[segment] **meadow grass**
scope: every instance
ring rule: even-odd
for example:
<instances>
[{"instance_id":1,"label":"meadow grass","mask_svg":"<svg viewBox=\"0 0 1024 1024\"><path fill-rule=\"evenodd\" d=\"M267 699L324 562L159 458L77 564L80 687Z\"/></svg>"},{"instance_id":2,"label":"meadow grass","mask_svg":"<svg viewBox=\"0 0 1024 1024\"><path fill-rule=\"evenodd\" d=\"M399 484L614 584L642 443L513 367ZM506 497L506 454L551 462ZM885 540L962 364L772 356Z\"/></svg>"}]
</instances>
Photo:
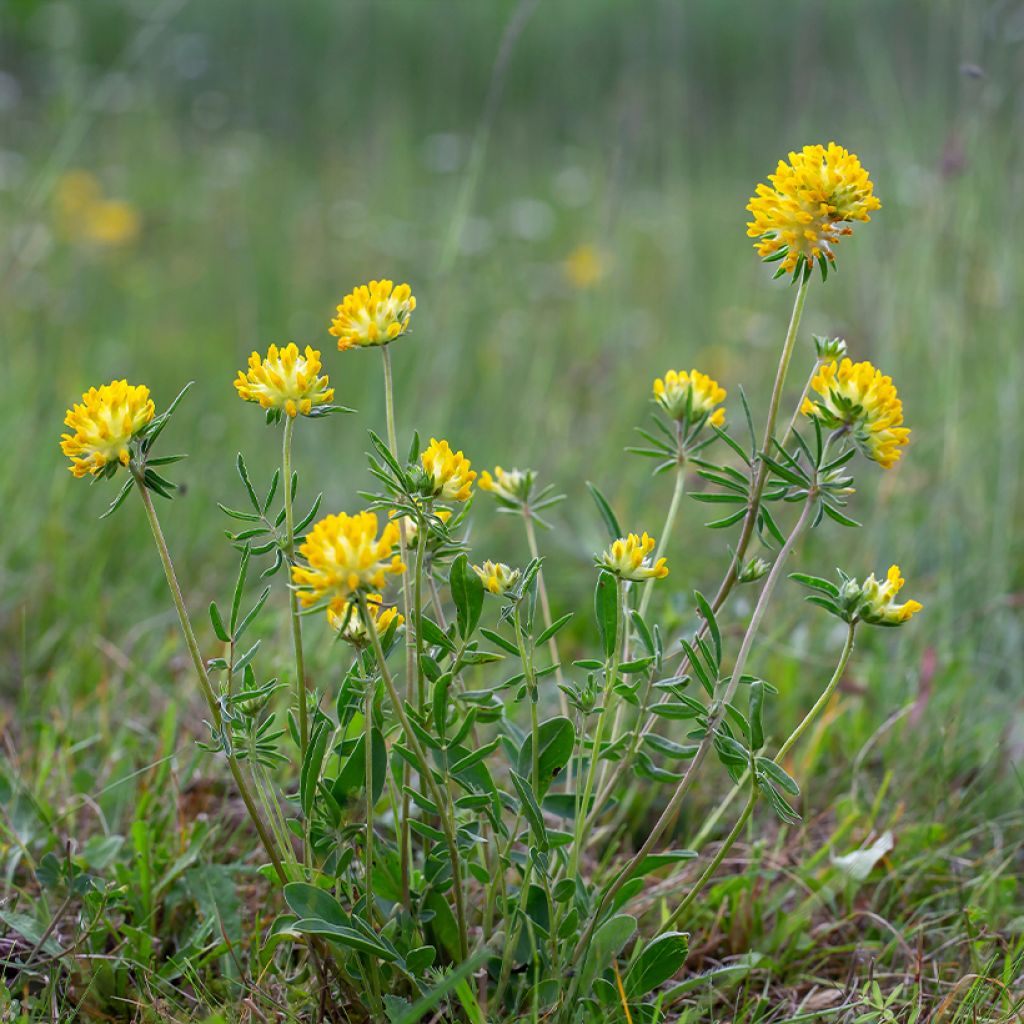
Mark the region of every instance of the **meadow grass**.
<instances>
[{"instance_id":1,"label":"meadow grass","mask_svg":"<svg viewBox=\"0 0 1024 1024\"><path fill-rule=\"evenodd\" d=\"M943 4L794 5L727 18L716 5L620 5L541 4L512 41L490 117L480 118L502 36L516 5L310 5L302 16L231 5L17 5L1 52L12 79L0 169L2 390L9 439L0 479L2 505L0 846L7 929L57 916L34 874L58 871L71 837L93 871L127 887L119 915L98 919L81 952L95 958L90 985L47 989L58 1012L184 1019L276 1013L300 997L270 973L249 993L238 982L272 914L253 869L253 842L227 784L195 744L203 719L138 510L97 525L109 495L71 483L54 441L68 397L111 376L148 380L163 405L190 379L198 382L172 428L184 494L164 520L192 606L202 610L233 565L233 551L210 527L216 501L237 504L236 450L266 480L277 456L259 419L234 406L230 380L251 349L289 340L331 349L324 325L348 284L382 272L412 282L422 305L396 380L403 420L458 443L479 466L529 464L574 500L554 511L560 528L542 539L555 614L589 599L579 582L604 536L584 483L597 482L624 520L657 529L671 485L618 454L647 413L650 379L672 366L695 365L762 402L791 297L748 252L741 200L783 151L834 137L862 155L885 205L824 289L813 285L793 380L811 363L810 334L838 335L898 380L914 442L897 472L861 476L853 511L865 529L807 539L793 566L900 564L927 608L918 628L865 637L823 731L797 752L793 774L805 781L803 826L770 827L767 812L693 909L689 969L663 1020L1013 1020L1021 1005L1021 520L1021 259L1013 225L1021 206L1019 66L1011 14ZM829 671L838 641L825 616L808 616L797 593L783 593L768 622L757 668L781 690L778 732L785 734ZM73 242L55 224L51 190L69 168L87 168L141 213L139 240L115 249ZM364 482L365 430L341 417L297 437L306 501L323 489L326 507L350 508ZM708 510L687 498L668 554L682 585L658 596L666 626L692 615L691 589L712 586L714 566L698 528ZM383 432L376 360L361 352L330 368L338 400ZM698 834L729 780L693 792L676 827L679 844L714 848L729 820ZM635 847L661 808L656 789L636 796L609 860ZM513 523L487 516L485 546L525 563L526 547ZM889 833L896 843L862 880L842 857ZM574 283L566 262L583 247L599 264L593 285ZM288 619L280 605L269 646L286 672ZM330 687L329 652L317 645L309 658L317 684ZM654 920L677 894L654 888L646 896ZM10 993L36 1016L48 1010L29 989ZM747 609L737 605L724 625L734 633ZM46 941L75 941L64 921ZM582 646L582 624L560 642Z\"/></svg>"}]
</instances>

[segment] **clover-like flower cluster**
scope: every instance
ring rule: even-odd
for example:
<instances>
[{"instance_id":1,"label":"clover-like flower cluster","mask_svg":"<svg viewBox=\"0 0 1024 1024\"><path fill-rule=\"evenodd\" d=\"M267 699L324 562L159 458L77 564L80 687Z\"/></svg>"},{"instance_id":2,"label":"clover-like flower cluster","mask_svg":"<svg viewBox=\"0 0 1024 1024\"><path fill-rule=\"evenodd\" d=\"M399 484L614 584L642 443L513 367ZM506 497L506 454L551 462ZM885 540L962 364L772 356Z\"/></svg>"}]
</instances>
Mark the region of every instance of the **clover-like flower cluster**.
<instances>
[{"instance_id":1,"label":"clover-like flower cluster","mask_svg":"<svg viewBox=\"0 0 1024 1024\"><path fill-rule=\"evenodd\" d=\"M328 376L319 376L322 366L320 352L307 345L303 354L293 342L281 349L272 343L264 359L255 350L250 357L247 372L239 371L234 385L240 397L246 401L257 402L266 410L280 410L290 417L300 414L308 416L318 407L327 405L333 400L334 392L329 386Z\"/></svg>"},{"instance_id":2,"label":"clover-like flower cluster","mask_svg":"<svg viewBox=\"0 0 1024 1024\"><path fill-rule=\"evenodd\" d=\"M299 551L306 564L292 566L292 579L300 603L307 607L326 601L347 601L359 591L378 592L385 586L387 576L401 574L406 569L400 557L393 552L399 540L399 527L394 521L386 522L378 537L378 516L370 510L351 515L343 513L325 516L313 526Z\"/></svg>"},{"instance_id":3,"label":"clover-like flower cluster","mask_svg":"<svg viewBox=\"0 0 1024 1024\"><path fill-rule=\"evenodd\" d=\"M851 223L869 221L871 212L880 208L881 203L874 195L870 178L857 156L831 141L827 147L816 145L805 146L799 153L790 152L788 163L780 160L775 174L769 176L770 185L759 184L747 207L753 218L747 225L747 235L756 239L755 249L765 260L780 259L782 271L795 273L803 266L822 259L835 263L835 247L843 236L853 234Z\"/></svg>"},{"instance_id":4,"label":"clover-like flower cluster","mask_svg":"<svg viewBox=\"0 0 1024 1024\"><path fill-rule=\"evenodd\" d=\"M653 562L648 556L656 549L656 540L645 532L641 536L631 533L625 537L617 539L604 551L596 557L596 564L624 580L633 581L645 581L649 579L662 579L669 575L666 558L662 557Z\"/></svg>"},{"instance_id":5,"label":"clover-like flower cluster","mask_svg":"<svg viewBox=\"0 0 1024 1024\"><path fill-rule=\"evenodd\" d=\"M725 420L725 410L721 406L727 395L727 391L709 376L694 369L689 372L669 370L663 378L657 378L653 383L654 400L674 420L696 423L706 416L712 426L721 426Z\"/></svg>"},{"instance_id":6,"label":"clover-like flower cluster","mask_svg":"<svg viewBox=\"0 0 1024 1024\"><path fill-rule=\"evenodd\" d=\"M338 340L338 349L344 351L352 348L386 345L409 330L411 315L417 305L408 283L395 286L392 280L374 280L348 293L337 307L337 313L329 330Z\"/></svg>"},{"instance_id":7,"label":"clover-like flower cluster","mask_svg":"<svg viewBox=\"0 0 1024 1024\"><path fill-rule=\"evenodd\" d=\"M130 443L153 420L155 409L148 387L129 385L125 379L85 391L80 402L67 411L64 423L73 432L62 434L61 450L71 461L70 470L77 479L89 475L98 476L112 464L128 465L130 460Z\"/></svg>"},{"instance_id":8,"label":"clover-like flower cluster","mask_svg":"<svg viewBox=\"0 0 1024 1024\"><path fill-rule=\"evenodd\" d=\"M448 442L431 438L430 445L421 453L421 462L428 484L432 489L432 496L442 500L463 502L468 500L472 492L472 485L477 476L476 472L471 469L471 464L461 451L453 452Z\"/></svg>"},{"instance_id":9,"label":"clover-like flower cluster","mask_svg":"<svg viewBox=\"0 0 1024 1024\"><path fill-rule=\"evenodd\" d=\"M901 447L909 442L910 429L903 427L903 407L891 378L884 375L869 362L854 363L847 357L840 363L832 362L821 366L810 385L820 398L805 398L801 411L804 415L818 420L826 429L848 429L855 444L864 455L888 470L901 458Z\"/></svg>"}]
</instances>

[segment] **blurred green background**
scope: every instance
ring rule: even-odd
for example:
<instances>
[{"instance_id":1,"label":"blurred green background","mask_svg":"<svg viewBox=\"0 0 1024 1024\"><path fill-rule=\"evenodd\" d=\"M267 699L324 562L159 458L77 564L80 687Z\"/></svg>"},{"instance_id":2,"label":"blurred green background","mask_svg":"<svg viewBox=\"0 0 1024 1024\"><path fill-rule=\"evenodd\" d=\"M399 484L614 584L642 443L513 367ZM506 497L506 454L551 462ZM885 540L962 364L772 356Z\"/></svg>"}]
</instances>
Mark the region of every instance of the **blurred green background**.
<instances>
[{"instance_id":1,"label":"blurred green background","mask_svg":"<svg viewBox=\"0 0 1024 1024\"><path fill-rule=\"evenodd\" d=\"M903 462L889 473L861 462L852 510L864 530L821 529L799 553L793 568L866 574L898 561L926 612L907 629L865 637L835 745L844 768L869 739L873 765L905 771L893 799L939 806L966 787L1004 794L1024 733L1013 734L1021 694L1021 167L1024 4L792 0L783 4L601 0L251 3L4 0L0 32L0 327L4 341L0 624L2 720L33 749L33 726L43 720L108 763L107 778L155 755L156 690L188 685L145 521L135 504L98 523L113 490L73 481L57 446L64 410L88 386L121 377L151 385L159 408L189 379L197 382L163 444L191 455L176 474L185 494L162 514L195 610L226 593L233 558L215 502L241 500L232 462L241 449L264 480L278 456L278 436L230 385L251 349L292 340L321 347L339 400L361 415L299 424L296 449L306 498L323 489L327 510L358 506L368 425L383 431L380 363L374 352L337 353L326 330L334 306L353 285L379 275L409 281L418 299L413 335L395 346L400 431L447 437L480 468L530 465L568 497L543 540L556 613L589 598L591 554L604 538L583 482L597 482L630 528L659 530L671 483L622 451L648 413L651 380L670 368L702 368L728 388L735 423L741 384L762 416L793 293L758 261L745 234L747 197L790 149L835 139L861 156L884 208L839 249L839 274L812 286L793 370L792 402L812 360L811 333L838 335L896 379L914 435ZM803 707L834 655L832 627L790 591L770 618L764 669ZM712 589L725 566L724 537L701 531L709 509L689 500L669 553L674 573L662 595L666 622L687 612L693 587ZM522 563L526 549L515 526L481 500L474 515L474 553ZM104 215L83 227L74 207L91 190ZM111 751L109 718L131 722ZM327 686L327 644L311 660Z\"/></svg>"}]
</instances>

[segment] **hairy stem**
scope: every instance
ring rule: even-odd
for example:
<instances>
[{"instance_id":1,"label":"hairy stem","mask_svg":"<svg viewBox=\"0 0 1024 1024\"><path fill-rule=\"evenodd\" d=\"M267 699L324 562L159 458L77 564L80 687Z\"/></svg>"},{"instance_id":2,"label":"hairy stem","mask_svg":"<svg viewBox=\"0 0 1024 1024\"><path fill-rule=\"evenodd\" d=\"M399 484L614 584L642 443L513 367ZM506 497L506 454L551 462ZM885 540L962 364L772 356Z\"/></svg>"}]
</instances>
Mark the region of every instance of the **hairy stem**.
<instances>
[{"instance_id":1,"label":"hairy stem","mask_svg":"<svg viewBox=\"0 0 1024 1024\"><path fill-rule=\"evenodd\" d=\"M671 799L641 847L606 890L591 916L587 926L572 955L572 961L577 962L589 945L590 939L604 909L619 890L628 882L639 865L654 849L683 802L713 744L725 707L732 698L743 674L748 656L773 592L782 574L786 562L796 543L812 516L817 494L813 489L805 501L799 518L766 578L740 647L730 679L722 695L715 700L705 735Z\"/></svg>"},{"instance_id":2,"label":"hairy stem","mask_svg":"<svg viewBox=\"0 0 1024 1024\"><path fill-rule=\"evenodd\" d=\"M741 833L752 814L760 795L755 779L750 777L751 790L747 803L733 828L723 842L715 856L676 909L662 924L661 931L671 929L680 919L716 872ZM845 670L854 646L855 624L850 624L838 664L827 686L804 718L780 748L773 760L780 763L829 701Z\"/></svg>"},{"instance_id":3,"label":"hairy stem","mask_svg":"<svg viewBox=\"0 0 1024 1024\"><path fill-rule=\"evenodd\" d=\"M616 578L617 599L619 608L616 623L616 635L612 654L606 663L606 681L602 697L602 706L597 720L590 759L581 801L577 811L576 833L567 877L573 877L577 875L588 830L598 810L596 806L591 814L588 809L596 778L603 734L613 700L614 688L617 682L620 651L624 630L629 627L625 622L626 596L625 587L621 579Z\"/></svg>"},{"instance_id":4,"label":"hairy stem","mask_svg":"<svg viewBox=\"0 0 1024 1024\"><path fill-rule=\"evenodd\" d=\"M563 716L568 716L568 704L566 696L561 687L564 681L556 636L551 636L548 641L549 652L556 667L555 676L558 689L560 711ZM549 598L544 576L543 567L537 573L538 590L545 629L550 628L553 622ZM539 559L539 549L532 514L524 504L522 515L531 559Z\"/></svg>"},{"instance_id":5,"label":"hairy stem","mask_svg":"<svg viewBox=\"0 0 1024 1024\"><path fill-rule=\"evenodd\" d=\"M216 731L221 736L224 728L222 713L193 629L165 539L149 492L140 473L133 470L138 490L142 500L187 647ZM280 881L286 884L289 880L273 840L257 808L248 784L235 755L227 748L225 753L232 776L266 853Z\"/></svg>"},{"instance_id":6,"label":"hairy stem","mask_svg":"<svg viewBox=\"0 0 1024 1024\"><path fill-rule=\"evenodd\" d=\"M385 659L375 621L370 616L365 595L361 590L357 596L361 617L366 626L381 676L406 740L422 767L421 776L429 791L430 797L438 809L451 863L456 915L458 924L461 956L464 961L468 957L468 930L466 921L460 856L458 850L453 811L449 809L434 776L425 752L411 725Z\"/></svg>"},{"instance_id":7,"label":"hairy stem","mask_svg":"<svg viewBox=\"0 0 1024 1024\"><path fill-rule=\"evenodd\" d=\"M309 739L307 688L298 600L296 590L289 585L289 599L292 641L294 654L296 678L295 684L299 726L301 761L305 760ZM292 445L295 417L287 416L285 421L282 445L282 484L284 489L285 531L284 547L289 569L294 561L294 518L292 484Z\"/></svg>"}]
</instances>

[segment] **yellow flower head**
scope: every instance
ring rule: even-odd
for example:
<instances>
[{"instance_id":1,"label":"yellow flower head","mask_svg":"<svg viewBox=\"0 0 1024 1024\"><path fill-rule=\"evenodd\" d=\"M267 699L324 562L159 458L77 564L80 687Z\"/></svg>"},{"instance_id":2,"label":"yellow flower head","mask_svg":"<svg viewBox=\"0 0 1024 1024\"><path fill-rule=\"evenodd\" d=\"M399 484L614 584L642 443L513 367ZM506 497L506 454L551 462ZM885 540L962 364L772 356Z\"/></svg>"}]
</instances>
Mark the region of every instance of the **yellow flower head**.
<instances>
[{"instance_id":1,"label":"yellow flower head","mask_svg":"<svg viewBox=\"0 0 1024 1024\"><path fill-rule=\"evenodd\" d=\"M264 359L255 351L250 356L247 373L240 370L234 385L240 397L247 401L258 402L265 410L281 410L291 417L301 414L309 416L316 407L329 404L333 400L334 390L328 387L328 376L318 376L321 369L321 353L307 346L303 355L293 342L281 349L272 343Z\"/></svg>"},{"instance_id":2,"label":"yellow flower head","mask_svg":"<svg viewBox=\"0 0 1024 1024\"><path fill-rule=\"evenodd\" d=\"M83 394L81 403L68 410L64 421L73 433L62 434L61 449L73 464L69 467L73 475L80 478L88 474L99 475L107 465L113 462L127 466L130 459L129 443L154 417L155 409L148 387L129 385L124 379L98 388L91 388Z\"/></svg>"},{"instance_id":3,"label":"yellow flower head","mask_svg":"<svg viewBox=\"0 0 1024 1024\"><path fill-rule=\"evenodd\" d=\"M694 369L689 372L669 370L663 378L656 379L653 384L654 399L672 419L696 423L707 414L710 425L721 426L725 418L725 410L719 406L728 394L714 379Z\"/></svg>"},{"instance_id":4,"label":"yellow flower head","mask_svg":"<svg viewBox=\"0 0 1024 1024\"><path fill-rule=\"evenodd\" d=\"M827 147L816 145L806 146L800 153L790 152L789 163L780 160L775 174L769 176L770 185L759 184L747 207L753 218L748 224L748 236L757 239L755 249L763 259L779 258L783 272L792 272L823 257L835 263L834 247L843 235L852 234L851 221L870 221L870 212L880 208L881 202L873 195L873 184L856 156L831 141Z\"/></svg>"},{"instance_id":5,"label":"yellow flower head","mask_svg":"<svg viewBox=\"0 0 1024 1024\"><path fill-rule=\"evenodd\" d=\"M901 456L900 448L908 443L910 430L902 426L903 418L902 404L890 377L884 375L867 361L854 364L848 357L839 363L833 362L822 365L812 380L811 387L822 397L805 399L801 409L804 415L818 420L828 429L847 428L860 451L868 458L879 463L884 468L891 468Z\"/></svg>"},{"instance_id":6,"label":"yellow flower head","mask_svg":"<svg viewBox=\"0 0 1024 1024\"><path fill-rule=\"evenodd\" d=\"M504 563L497 563L489 560L484 562L482 566L473 565L472 567L490 593L499 596L504 596L514 589L520 578L521 574L519 570L514 570Z\"/></svg>"},{"instance_id":7,"label":"yellow flower head","mask_svg":"<svg viewBox=\"0 0 1024 1024\"><path fill-rule=\"evenodd\" d=\"M338 338L338 348L343 351L356 347L377 346L387 344L408 331L412 312L416 309L416 302L408 284L395 285L391 280L380 280L358 287L343 299L332 322L330 333Z\"/></svg>"},{"instance_id":8,"label":"yellow flower head","mask_svg":"<svg viewBox=\"0 0 1024 1024\"><path fill-rule=\"evenodd\" d=\"M527 498L532 484L533 475L532 471L523 471L518 469L506 470L496 465L493 475L486 470L481 473L478 485L481 490L492 492L495 496L511 503L520 504Z\"/></svg>"},{"instance_id":9,"label":"yellow flower head","mask_svg":"<svg viewBox=\"0 0 1024 1024\"><path fill-rule=\"evenodd\" d=\"M429 447L421 454L422 466L433 487L433 496L445 500L462 502L468 500L471 494L471 486L477 475L470 467L471 463L464 456L462 451L453 452L446 440L438 441L432 437Z\"/></svg>"},{"instance_id":10,"label":"yellow flower head","mask_svg":"<svg viewBox=\"0 0 1024 1024\"><path fill-rule=\"evenodd\" d=\"M354 602L341 598L336 598L327 609L328 620L332 628L339 632L342 638L356 646L362 646L370 641L370 635L362 618L360 610ZM379 594L367 594L368 610L378 635L384 635L394 620L399 627L404 623L404 617L393 607L383 608L383 597Z\"/></svg>"},{"instance_id":11,"label":"yellow flower head","mask_svg":"<svg viewBox=\"0 0 1024 1024\"><path fill-rule=\"evenodd\" d=\"M894 599L905 583L898 565L894 564L889 568L885 582L879 582L872 573L860 586L860 599L857 610L858 617L869 624L893 626L903 624L924 607L918 601L911 600L898 604Z\"/></svg>"},{"instance_id":12,"label":"yellow flower head","mask_svg":"<svg viewBox=\"0 0 1024 1024\"><path fill-rule=\"evenodd\" d=\"M324 600L345 601L360 589L375 592L383 589L388 574L401 574L405 568L400 558L392 553L399 539L399 526L394 522L386 523L378 538L378 519L373 511L364 511L351 516L344 513L326 516L313 526L299 552L307 564L292 567L292 579L300 602L307 607Z\"/></svg>"},{"instance_id":13,"label":"yellow flower head","mask_svg":"<svg viewBox=\"0 0 1024 1024\"><path fill-rule=\"evenodd\" d=\"M659 558L653 564L648 556L653 552L656 546L656 541L645 532L641 537L631 533L626 537L617 539L603 552L596 559L596 564L625 580L640 581L665 578L669 573L665 558Z\"/></svg>"}]
</instances>

